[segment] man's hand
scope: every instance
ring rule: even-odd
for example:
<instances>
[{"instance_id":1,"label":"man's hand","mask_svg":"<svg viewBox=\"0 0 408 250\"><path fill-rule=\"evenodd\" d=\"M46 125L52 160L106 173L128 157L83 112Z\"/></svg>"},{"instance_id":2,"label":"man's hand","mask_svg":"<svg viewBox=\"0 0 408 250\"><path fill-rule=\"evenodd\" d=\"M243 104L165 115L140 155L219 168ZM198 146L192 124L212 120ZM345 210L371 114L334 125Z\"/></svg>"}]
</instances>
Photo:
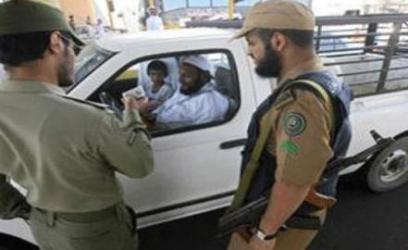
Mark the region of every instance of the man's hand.
<instances>
[{"instance_id":1,"label":"man's hand","mask_svg":"<svg viewBox=\"0 0 408 250\"><path fill-rule=\"evenodd\" d=\"M123 103L125 107L125 109L131 110L134 109L139 111L142 113L147 109L148 103L148 99L145 97L137 98L131 95L126 95L122 100Z\"/></svg>"},{"instance_id":2,"label":"man's hand","mask_svg":"<svg viewBox=\"0 0 408 250\"><path fill-rule=\"evenodd\" d=\"M31 207L27 202L25 197L14 187L8 182L5 175L0 174L0 219L6 219L4 220L13 219L19 217L25 219L25 220L29 219L30 211L31 211Z\"/></svg>"},{"instance_id":3,"label":"man's hand","mask_svg":"<svg viewBox=\"0 0 408 250\"><path fill-rule=\"evenodd\" d=\"M251 250L274 250L276 242L276 238L271 240L264 241L259 239L255 236L252 236L249 243L250 247Z\"/></svg>"},{"instance_id":4,"label":"man's hand","mask_svg":"<svg viewBox=\"0 0 408 250\"><path fill-rule=\"evenodd\" d=\"M147 112L150 113L161 105L163 102L158 101L154 100L149 100L147 106Z\"/></svg>"}]
</instances>

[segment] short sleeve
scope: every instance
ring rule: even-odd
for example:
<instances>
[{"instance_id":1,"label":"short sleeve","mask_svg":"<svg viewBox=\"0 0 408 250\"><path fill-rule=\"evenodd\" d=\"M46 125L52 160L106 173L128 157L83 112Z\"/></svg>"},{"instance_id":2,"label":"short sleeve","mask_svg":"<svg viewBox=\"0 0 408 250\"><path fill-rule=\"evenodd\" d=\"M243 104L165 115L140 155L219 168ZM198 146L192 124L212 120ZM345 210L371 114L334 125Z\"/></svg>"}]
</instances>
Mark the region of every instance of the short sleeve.
<instances>
[{"instance_id":1,"label":"short sleeve","mask_svg":"<svg viewBox=\"0 0 408 250\"><path fill-rule=\"evenodd\" d=\"M330 110L322 102L319 98L309 91L301 90L295 90L296 99L292 102L281 109L277 117L278 121L276 129L276 154L278 167L276 173L276 178L281 180L300 185L313 184L317 182L328 161L333 155L330 143L331 131Z\"/></svg>"}]
</instances>

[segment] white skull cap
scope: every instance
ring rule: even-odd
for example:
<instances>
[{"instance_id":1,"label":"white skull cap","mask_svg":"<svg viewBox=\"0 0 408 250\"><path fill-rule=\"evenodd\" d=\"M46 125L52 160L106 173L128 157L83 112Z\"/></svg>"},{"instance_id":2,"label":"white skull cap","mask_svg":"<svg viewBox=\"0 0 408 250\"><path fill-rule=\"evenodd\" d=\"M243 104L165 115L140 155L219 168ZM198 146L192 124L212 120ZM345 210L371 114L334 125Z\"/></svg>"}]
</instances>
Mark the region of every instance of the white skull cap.
<instances>
[{"instance_id":1,"label":"white skull cap","mask_svg":"<svg viewBox=\"0 0 408 250\"><path fill-rule=\"evenodd\" d=\"M182 64L183 63L189 64L198 68L202 70L203 71L209 71L207 72L211 73L211 65L207 59L204 56L200 55L191 55L186 57L182 60Z\"/></svg>"}]
</instances>

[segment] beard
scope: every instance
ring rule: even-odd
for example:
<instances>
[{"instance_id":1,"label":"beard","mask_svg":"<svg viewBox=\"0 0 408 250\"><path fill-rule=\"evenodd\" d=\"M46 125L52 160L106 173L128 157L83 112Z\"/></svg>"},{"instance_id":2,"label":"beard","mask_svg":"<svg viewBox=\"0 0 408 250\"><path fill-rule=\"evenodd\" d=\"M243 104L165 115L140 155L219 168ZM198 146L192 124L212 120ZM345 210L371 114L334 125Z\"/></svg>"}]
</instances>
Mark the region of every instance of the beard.
<instances>
[{"instance_id":1,"label":"beard","mask_svg":"<svg viewBox=\"0 0 408 250\"><path fill-rule=\"evenodd\" d=\"M185 95L191 95L199 91L203 85L201 84L197 84L193 86L188 88L182 89L184 88L180 88L180 93L181 93Z\"/></svg>"},{"instance_id":2,"label":"beard","mask_svg":"<svg viewBox=\"0 0 408 250\"><path fill-rule=\"evenodd\" d=\"M62 87L66 87L70 86L74 84L74 79L73 81L72 77L69 77L67 68L65 67L60 67L59 71L58 72L58 86Z\"/></svg>"},{"instance_id":3,"label":"beard","mask_svg":"<svg viewBox=\"0 0 408 250\"><path fill-rule=\"evenodd\" d=\"M193 84L191 83L184 83L182 79L179 79L180 83L181 83L182 87L180 87L180 93L184 94L185 95L191 95L196 93L209 81L204 80L200 77L196 79L195 79ZM185 86L187 87L184 87Z\"/></svg>"},{"instance_id":4,"label":"beard","mask_svg":"<svg viewBox=\"0 0 408 250\"><path fill-rule=\"evenodd\" d=\"M66 87L70 86L74 84L73 75L73 68L72 63L73 65L73 60L69 53L67 46L66 45L64 53L64 57L59 66L58 69L57 75L58 79L58 86L62 87Z\"/></svg>"},{"instance_id":5,"label":"beard","mask_svg":"<svg viewBox=\"0 0 408 250\"><path fill-rule=\"evenodd\" d=\"M273 49L269 43L265 45L265 52L264 56L260 62L258 64L255 69L256 72L259 76L264 77L273 77L275 78L279 76L281 69L282 68L280 59L277 51Z\"/></svg>"}]
</instances>

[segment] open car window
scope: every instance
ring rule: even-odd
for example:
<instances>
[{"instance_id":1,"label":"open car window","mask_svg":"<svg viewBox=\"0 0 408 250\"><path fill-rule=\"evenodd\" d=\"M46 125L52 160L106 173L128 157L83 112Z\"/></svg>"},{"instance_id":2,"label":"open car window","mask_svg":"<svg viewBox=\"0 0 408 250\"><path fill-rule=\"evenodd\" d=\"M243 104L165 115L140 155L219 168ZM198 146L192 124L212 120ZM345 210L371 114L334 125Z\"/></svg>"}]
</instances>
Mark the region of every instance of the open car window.
<instances>
[{"instance_id":1,"label":"open car window","mask_svg":"<svg viewBox=\"0 0 408 250\"><path fill-rule=\"evenodd\" d=\"M158 136L212 127L225 123L235 115L240 105L239 87L232 55L227 51L215 51L217 52L189 53L179 53L172 55L150 57L144 60L136 60L125 67L116 72L114 76L104 84L87 99L107 104L117 113L122 112L124 107L121 101L124 95L132 94L144 98L146 103L141 111L142 117L154 136Z\"/></svg>"}]
</instances>

